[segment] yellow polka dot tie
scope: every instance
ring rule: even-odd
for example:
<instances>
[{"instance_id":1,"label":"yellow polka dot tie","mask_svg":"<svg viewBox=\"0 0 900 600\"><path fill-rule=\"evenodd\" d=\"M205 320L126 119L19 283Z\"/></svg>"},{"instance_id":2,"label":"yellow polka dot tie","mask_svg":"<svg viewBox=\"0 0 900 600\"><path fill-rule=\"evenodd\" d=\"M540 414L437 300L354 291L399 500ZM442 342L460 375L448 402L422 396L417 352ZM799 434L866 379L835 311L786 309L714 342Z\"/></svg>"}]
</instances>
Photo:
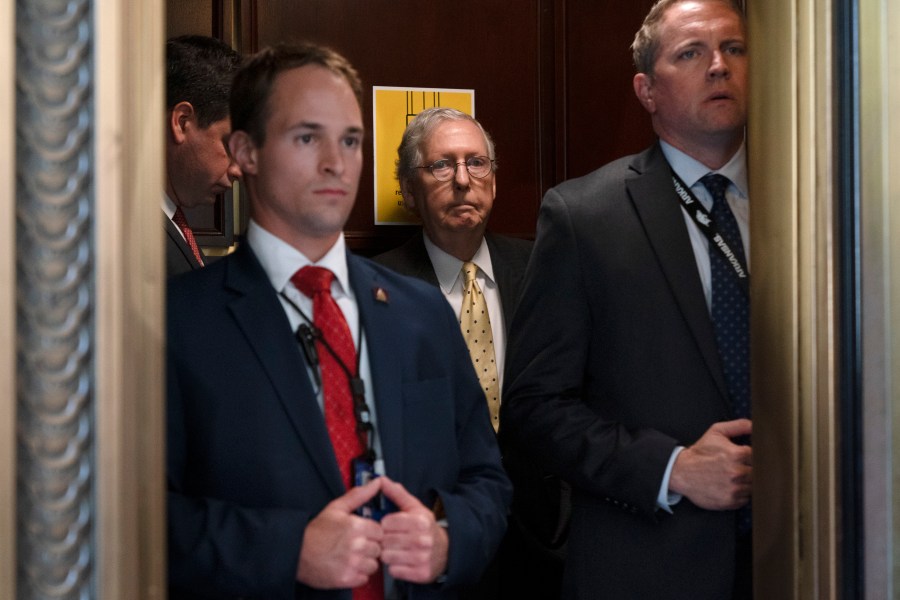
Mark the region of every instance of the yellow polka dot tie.
<instances>
[{"instance_id":1,"label":"yellow polka dot tie","mask_svg":"<svg viewBox=\"0 0 900 600\"><path fill-rule=\"evenodd\" d=\"M471 358L486 398L493 428L497 432L499 424L500 390L494 350L491 324L487 306L482 292L476 280L478 266L471 262L465 262L462 268L462 273L465 279L463 300L459 318L461 329L469 350Z\"/></svg>"}]
</instances>

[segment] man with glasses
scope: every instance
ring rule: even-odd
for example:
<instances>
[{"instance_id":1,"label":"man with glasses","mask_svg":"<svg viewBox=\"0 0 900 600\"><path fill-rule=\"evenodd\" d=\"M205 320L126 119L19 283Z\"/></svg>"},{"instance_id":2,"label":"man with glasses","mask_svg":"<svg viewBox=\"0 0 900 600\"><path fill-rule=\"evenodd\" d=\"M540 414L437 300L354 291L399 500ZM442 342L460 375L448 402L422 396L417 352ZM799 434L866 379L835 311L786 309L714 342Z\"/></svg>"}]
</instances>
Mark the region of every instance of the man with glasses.
<instances>
[{"instance_id":1,"label":"man with glasses","mask_svg":"<svg viewBox=\"0 0 900 600\"><path fill-rule=\"evenodd\" d=\"M517 303L522 279L532 246L530 241L496 235L486 231L496 192L496 155L492 139L475 118L455 109L439 107L422 111L408 124L399 147L396 173L405 206L420 218L423 230L401 246L374 259L403 274L417 277L439 287L456 314L485 394L495 432L500 425L499 408L508 326ZM510 529L497 557L478 587L467 591L465 597L486 599L531 597L552 598L557 595L561 576L559 509L559 481L520 466L513 456L504 456L504 463L516 487Z\"/></svg>"}]
</instances>

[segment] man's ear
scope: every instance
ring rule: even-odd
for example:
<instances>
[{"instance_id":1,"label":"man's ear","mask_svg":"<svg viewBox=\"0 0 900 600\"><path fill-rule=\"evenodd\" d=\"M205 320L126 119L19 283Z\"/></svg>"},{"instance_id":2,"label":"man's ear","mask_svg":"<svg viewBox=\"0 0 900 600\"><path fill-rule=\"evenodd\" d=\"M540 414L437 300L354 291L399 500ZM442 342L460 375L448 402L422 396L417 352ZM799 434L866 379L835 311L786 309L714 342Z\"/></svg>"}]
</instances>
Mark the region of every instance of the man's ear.
<instances>
[{"instance_id":1,"label":"man's ear","mask_svg":"<svg viewBox=\"0 0 900 600\"><path fill-rule=\"evenodd\" d=\"M257 174L257 149L253 141L247 132L239 130L231 133L228 140L228 145L230 154L244 175L249 174L253 175Z\"/></svg>"},{"instance_id":2,"label":"man's ear","mask_svg":"<svg viewBox=\"0 0 900 600\"><path fill-rule=\"evenodd\" d=\"M647 112L652 115L656 112L652 76L645 73L637 73L633 79L633 85L635 93L638 99Z\"/></svg>"},{"instance_id":3,"label":"man's ear","mask_svg":"<svg viewBox=\"0 0 900 600\"><path fill-rule=\"evenodd\" d=\"M415 197L410 188L410 180L402 176L399 180L401 194L404 206L408 211L418 216L418 212L415 201Z\"/></svg>"},{"instance_id":4,"label":"man's ear","mask_svg":"<svg viewBox=\"0 0 900 600\"><path fill-rule=\"evenodd\" d=\"M172 137L173 142L177 145L183 144L187 136L186 131L189 125L192 121L196 122L196 116L194 108L191 103L183 101L176 104L169 113L168 126L169 132Z\"/></svg>"}]
</instances>

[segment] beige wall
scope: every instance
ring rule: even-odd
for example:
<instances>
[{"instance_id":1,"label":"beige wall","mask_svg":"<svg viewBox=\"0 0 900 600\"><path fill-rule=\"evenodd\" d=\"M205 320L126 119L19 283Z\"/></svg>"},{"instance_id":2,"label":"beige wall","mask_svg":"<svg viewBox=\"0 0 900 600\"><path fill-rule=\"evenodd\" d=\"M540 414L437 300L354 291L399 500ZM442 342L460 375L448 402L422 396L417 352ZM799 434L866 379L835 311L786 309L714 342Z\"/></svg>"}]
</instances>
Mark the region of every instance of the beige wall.
<instances>
[{"instance_id":1,"label":"beige wall","mask_svg":"<svg viewBox=\"0 0 900 600\"><path fill-rule=\"evenodd\" d=\"M7 200L0 202L0 341L0 404L0 598L15 598L15 423L15 347L11 342L15 337L14 298L15 253L14 248L15 211L14 192L15 172L12 157L14 153L15 94L14 79L14 59L15 37L14 2L2 2L0 6L0 197Z\"/></svg>"},{"instance_id":2,"label":"beige wall","mask_svg":"<svg viewBox=\"0 0 900 600\"><path fill-rule=\"evenodd\" d=\"M754 487L754 507L757 598L834 598L838 576L835 562L837 503L837 463L835 401L836 356L835 251L833 236L833 154L831 56L832 43L830 2L806 0L751 0L748 4L751 32L753 88L749 131L753 290Z\"/></svg>"},{"instance_id":3,"label":"beige wall","mask_svg":"<svg viewBox=\"0 0 900 600\"><path fill-rule=\"evenodd\" d=\"M165 597L165 550L164 441L163 299L164 289L163 234L159 222L159 195L163 187L163 138L158 118L164 114L164 5L162 0L96 2L95 56L97 61L95 141L96 172L95 225L96 329L96 483L98 596L103 599L127 598L152 599Z\"/></svg>"},{"instance_id":4,"label":"beige wall","mask_svg":"<svg viewBox=\"0 0 900 600\"><path fill-rule=\"evenodd\" d=\"M900 575L900 509L897 499L900 494L900 471L895 465L900 459L900 388L894 385L900 370L900 313L900 208L900 83L900 57L896 48L900 38L900 7L895 0L860 0L860 40L861 170L861 255L863 290L863 332L864 462L865 476L866 598L896 598Z\"/></svg>"}]
</instances>

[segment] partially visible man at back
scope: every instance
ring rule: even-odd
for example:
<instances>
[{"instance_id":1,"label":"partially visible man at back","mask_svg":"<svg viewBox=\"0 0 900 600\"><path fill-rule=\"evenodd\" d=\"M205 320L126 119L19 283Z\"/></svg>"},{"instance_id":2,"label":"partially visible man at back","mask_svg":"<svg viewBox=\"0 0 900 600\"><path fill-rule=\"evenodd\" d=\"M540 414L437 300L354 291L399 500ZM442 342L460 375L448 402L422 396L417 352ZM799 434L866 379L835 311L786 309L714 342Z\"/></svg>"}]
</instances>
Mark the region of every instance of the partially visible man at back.
<instances>
[{"instance_id":1,"label":"partially visible man at back","mask_svg":"<svg viewBox=\"0 0 900 600\"><path fill-rule=\"evenodd\" d=\"M161 206L165 215L167 276L171 276L203 266L205 258L195 239L182 209L214 204L216 196L230 189L240 170L228 154L227 139L231 131L228 102L232 79L241 62L240 55L223 42L206 36L188 35L168 39L166 47L166 187Z\"/></svg>"}]
</instances>

